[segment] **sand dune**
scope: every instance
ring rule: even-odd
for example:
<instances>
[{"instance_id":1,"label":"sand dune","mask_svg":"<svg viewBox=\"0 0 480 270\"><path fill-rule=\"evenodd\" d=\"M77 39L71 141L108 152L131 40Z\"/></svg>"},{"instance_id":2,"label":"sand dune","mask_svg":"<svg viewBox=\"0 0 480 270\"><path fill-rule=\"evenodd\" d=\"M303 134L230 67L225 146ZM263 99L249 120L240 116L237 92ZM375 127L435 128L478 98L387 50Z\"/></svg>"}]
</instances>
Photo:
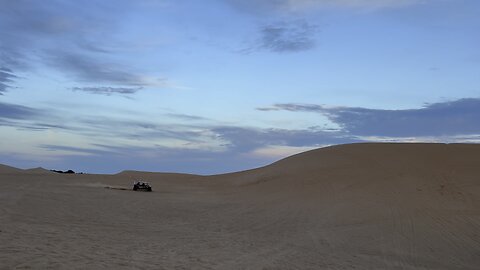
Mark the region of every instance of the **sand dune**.
<instances>
[{"instance_id":1,"label":"sand dune","mask_svg":"<svg viewBox=\"0 0 480 270\"><path fill-rule=\"evenodd\" d=\"M0 174L18 173L22 173L24 171L20 169L19 169L9 166L0 164Z\"/></svg>"},{"instance_id":2,"label":"sand dune","mask_svg":"<svg viewBox=\"0 0 480 270\"><path fill-rule=\"evenodd\" d=\"M34 174L54 174L54 172L53 172L41 167L36 167L38 168L35 168L24 170L24 172Z\"/></svg>"},{"instance_id":3,"label":"sand dune","mask_svg":"<svg viewBox=\"0 0 480 270\"><path fill-rule=\"evenodd\" d=\"M5 166L0 167L0 269L278 269L480 269L480 145L453 144L354 144L325 148L296 155L259 169L222 175L204 176L127 171L114 175L75 175L57 174L38 169L29 172ZM130 187L134 178L142 178L152 183L154 191L150 193L121 190Z\"/></svg>"}]
</instances>

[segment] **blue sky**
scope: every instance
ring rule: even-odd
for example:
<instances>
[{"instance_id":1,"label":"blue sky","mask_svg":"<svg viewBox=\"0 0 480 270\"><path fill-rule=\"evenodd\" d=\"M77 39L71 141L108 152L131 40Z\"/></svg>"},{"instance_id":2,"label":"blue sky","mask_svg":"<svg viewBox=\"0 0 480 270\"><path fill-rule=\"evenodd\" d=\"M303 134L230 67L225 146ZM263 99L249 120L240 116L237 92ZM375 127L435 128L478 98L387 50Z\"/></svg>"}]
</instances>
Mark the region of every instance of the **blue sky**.
<instances>
[{"instance_id":1,"label":"blue sky","mask_svg":"<svg viewBox=\"0 0 480 270\"><path fill-rule=\"evenodd\" d=\"M0 163L25 168L41 166L51 169L70 169L87 172L112 173L127 169L213 174L258 167L295 153L324 146L344 143L377 141L436 142L480 142L480 16L480 2L472 0L208 0L69 1L0 0Z\"/></svg>"}]
</instances>

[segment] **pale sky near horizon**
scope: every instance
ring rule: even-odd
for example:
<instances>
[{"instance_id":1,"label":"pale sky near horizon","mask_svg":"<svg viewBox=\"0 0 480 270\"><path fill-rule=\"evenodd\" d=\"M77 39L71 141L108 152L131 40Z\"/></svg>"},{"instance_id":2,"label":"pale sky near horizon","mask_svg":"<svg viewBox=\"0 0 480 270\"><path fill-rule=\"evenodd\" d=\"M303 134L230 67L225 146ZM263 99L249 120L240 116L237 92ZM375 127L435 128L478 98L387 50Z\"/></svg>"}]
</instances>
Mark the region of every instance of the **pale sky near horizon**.
<instances>
[{"instance_id":1,"label":"pale sky near horizon","mask_svg":"<svg viewBox=\"0 0 480 270\"><path fill-rule=\"evenodd\" d=\"M115 173L126 169L213 174L258 167L295 153L324 146L346 143L380 141L409 142L480 142L480 1L470 0L182 0L142 0L134 1L0 0L0 163L23 168L38 167L99 173Z\"/></svg>"}]
</instances>

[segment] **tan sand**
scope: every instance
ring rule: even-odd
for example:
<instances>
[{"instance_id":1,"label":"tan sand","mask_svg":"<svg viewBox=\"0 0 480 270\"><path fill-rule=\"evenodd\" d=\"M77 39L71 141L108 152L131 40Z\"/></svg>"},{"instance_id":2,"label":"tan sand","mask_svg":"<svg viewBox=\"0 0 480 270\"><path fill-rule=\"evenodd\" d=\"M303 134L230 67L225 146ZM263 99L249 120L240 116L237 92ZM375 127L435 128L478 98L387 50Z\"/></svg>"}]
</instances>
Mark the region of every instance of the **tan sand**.
<instances>
[{"instance_id":1,"label":"tan sand","mask_svg":"<svg viewBox=\"0 0 480 270\"><path fill-rule=\"evenodd\" d=\"M0 168L0 269L480 269L480 145L442 144L356 144L325 148L296 155L263 168L243 172L206 177L192 175L128 172L112 175L74 175L56 174L42 169L20 170L4 166ZM130 186L135 177L141 177L152 183L155 192L149 193L115 189Z\"/></svg>"}]
</instances>

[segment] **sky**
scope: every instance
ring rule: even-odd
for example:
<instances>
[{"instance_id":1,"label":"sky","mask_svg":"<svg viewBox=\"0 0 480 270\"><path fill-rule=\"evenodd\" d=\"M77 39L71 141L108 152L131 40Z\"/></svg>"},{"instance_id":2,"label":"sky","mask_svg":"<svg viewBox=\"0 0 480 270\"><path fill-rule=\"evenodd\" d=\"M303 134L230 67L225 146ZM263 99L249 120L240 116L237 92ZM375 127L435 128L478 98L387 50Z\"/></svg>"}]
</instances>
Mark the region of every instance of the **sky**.
<instances>
[{"instance_id":1,"label":"sky","mask_svg":"<svg viewBox=\"0 0 480 270\"><path fill-rule=\"evenodd\" d=\"M480 142L480 1L472 0L113 0L94 1L56 0L0 0L0 163L21 168L39 167L93 173L116 173L126 169L133 170L212 174L242 170L263 166L290 155L325 146L361 142Z\"/></svg>"}]
</instances>

